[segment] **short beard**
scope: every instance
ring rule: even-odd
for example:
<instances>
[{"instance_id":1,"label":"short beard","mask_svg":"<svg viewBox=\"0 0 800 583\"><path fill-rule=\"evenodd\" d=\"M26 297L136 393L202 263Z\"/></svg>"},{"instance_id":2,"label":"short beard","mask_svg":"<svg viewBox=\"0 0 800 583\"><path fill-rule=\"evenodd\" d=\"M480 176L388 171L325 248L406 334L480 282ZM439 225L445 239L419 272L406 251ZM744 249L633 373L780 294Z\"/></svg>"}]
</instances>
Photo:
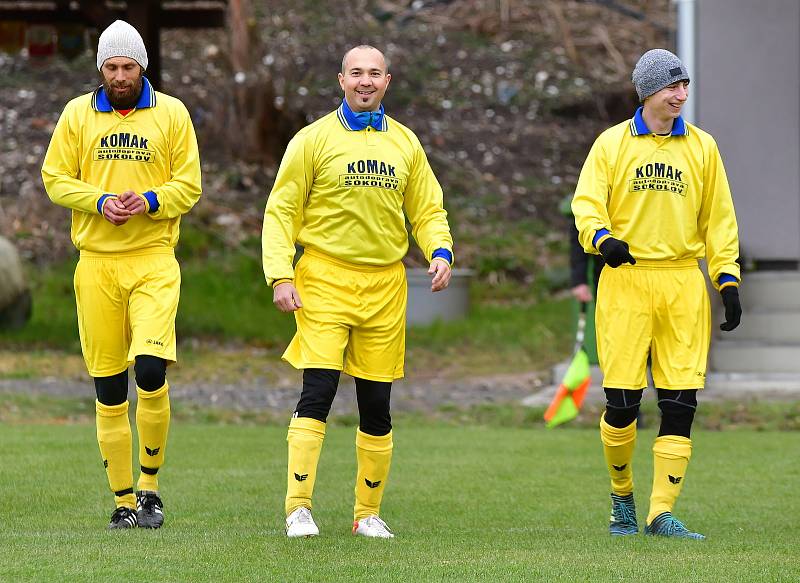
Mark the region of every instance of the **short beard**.
<instances>
[{"instance_id":1,"label":"short beard","mask_svg":"<svg viewBox=\"0 0 800 583\"><path fill-rule=\"evenodd\" d=\"M103 78L103 88L111 106L116 110L120 110L133 109L140 99L143 87L143 71L140 70L140 74L138 78L133 81L133 90L130 96L119 99L115 98L110 84Z\"/></svg>"}]
</instances>

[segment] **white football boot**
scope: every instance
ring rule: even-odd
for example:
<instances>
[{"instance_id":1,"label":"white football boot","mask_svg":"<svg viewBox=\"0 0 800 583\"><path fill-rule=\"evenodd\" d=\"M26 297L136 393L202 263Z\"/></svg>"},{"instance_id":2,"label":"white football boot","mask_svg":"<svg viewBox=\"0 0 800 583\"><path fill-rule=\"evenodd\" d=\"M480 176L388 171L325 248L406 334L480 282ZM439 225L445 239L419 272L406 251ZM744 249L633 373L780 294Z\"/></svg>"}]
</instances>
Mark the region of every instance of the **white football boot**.
<instances>
[{"instance_id":1,"label":"white football boot","mask_svg":"<svg viewBox=\"0 0 800 583\"><path fill-rule=\"evenodd\" d=\"M355 535L373 538L394 538L394 535L384 521L376 515L372 515L354 522L352 532Z\"/></svg>"},{"instance_id":2,"label":"white football boot","mask_svg":"<svg viewBox=\"0 0 800 583\"><path fill-rule=\"evenodd\" d=\"M290 514L286 519L286 535L291 538L296 537L310 537L319 535L319 529L313 519L310 509L303 507L299 507Z\"/></svg>"}]
</instances>

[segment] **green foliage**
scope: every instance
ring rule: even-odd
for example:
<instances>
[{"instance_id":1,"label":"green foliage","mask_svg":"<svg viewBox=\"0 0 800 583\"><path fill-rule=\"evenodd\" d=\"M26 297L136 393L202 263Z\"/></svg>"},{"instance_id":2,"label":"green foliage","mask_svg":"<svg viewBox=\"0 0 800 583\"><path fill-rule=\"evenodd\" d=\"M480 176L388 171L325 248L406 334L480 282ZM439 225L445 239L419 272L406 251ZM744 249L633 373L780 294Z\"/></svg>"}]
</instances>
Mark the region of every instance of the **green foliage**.
<instances>
[{"instance_id":1,"label":"green foliage","mask_svg":"<svg viewBox=\"0 0 800 583\"><path fill-rule=\"evenodd\" d=\"M73 284L73 278L77 257L65 262L51 265L36 271L30 271L29 276L33 298L33 310L31 320L21 329L13 331L0 330L0 346L25 348L44 347L57 347L70 351L79 350L79 340Z\"/></svg>"},{"instance_id":2,"label":"green foliage","mask_svg":"<svg viewBox=\"0 0 800 583\"><path fill-rule=\"evenodd\" d=\"M495 217L481 218L481 227L472 227L458 234L457 259L461 256L458 250L462 250L470 259L470 264L482 284L488 284L492 289L512 283L518 286L518 296L540 299L569 286L568 248L565 228L557 227L534 220L504 221ZM467 224L462 215L469 215L469 210L455 209L450 215L456 225L460 219Z\"/></svg>"},{"instance_id":3,"label":"green foliage","mask_svg":"<svg viewBox=\"0 0 800 583\"><path fill-rule=\"evenodd\" d=\"M182 290L177 325L179 338L213 338L220 341L237 340L272 347L287 343L294 331L295 324L292 316L279 312L272 303L272 290L267 286L259 259L231 251L205 259L192 259L182 264Z\"/></svg>"},{"instance_id":4,"label":"green foliage","mask_svg":"<svg viewBox=\"0 0 800 583\"><path fill-rule=\"evenodd\" d=\"M544 343L551 341L556 334L555 330L569 320L569 311L570 303L567 299L530 305L476 305L464 319L446 322L437 321L427 326L412 328L408 335L409 340L415 347L432 349L456 343L464 345L486 348L509 345L531 351L537 351L542 348Z\"/></svg>"},{"instance_id":5,"label":"green foliage","mask_svg":"<svg viewBox=\"0 0 800 583\"><path fill-rule=\"evenodd\" d=\"M280 313L272 304L272 292L266 285L259 258L234 250L228 250L213 255L209 251L214 246L208 236L197 230L187 230L187 246L195 253L182 262L182 282L177 324L178 339L197 338L213 338L219 341L237 340L270 347L288 342L294 330L293 316ZM76 259L65 263L52 265L30 274L33 297L33 318L22 330L0 332L0 347L42 347L59 348L73 352L79 348L76 311L73 287L73 276Z\"/></svg>"},{"instance_id":6,"label":"green foliage","mask_svg":"<svg viewBox=\"0 0 800 583\"><path fill-rule=\"evenodd\" d=\"M295 324L293 315L280 313L272 303L272 291L265 283L256 241L249 241L237 250L217 245L210 232L192 228L185 230L179 256L181 261L182 283L177 322L177 332L180 343L194 338L223 343L244 343L276 350L285 346L294 334ZM493 366L503 368L545 367L562 358L569 348L571 339L569 302L548 300L537 304L501 305L481 286L475 290L475 307L467 317L459 321L441 322L409 330L408 347L414 354L410 361L420 360L422 367L433 358L444 358L452 364L461 364L465 373L478 370L491 370ZM34 317L23 330L0 332L0 347L14 349L57 348L76 353L79 348L72 277L74 260L64 264L57 264L30 274L34 298ZM511 284L507 292L510 297L526 297L531 295L526 287ZM17 371L14 376L30 376L23 371Z\"/></svg>"},{"instance_id":7,"label":"green foliage","mask_svg":"<svg viewBox=\"0 0 800 583\"><path fill-rule=\"evenodd\" d=\"M800 448L800 435L750 432L696 434L691 470L679 503L678 516L710 538L702 543L636 536L620 540L608 537L608 482L596 429L556 431L475 427L396 427L396 448L382 514L398 536L392 541L365 540L350 535L354 473L353 428L331 428L327 434L315 490L314 513L323 534L314 540L286 540L282 526L286 468L285 427L223 427L177 423L171 429L168 462L160 476L167 521L160 531L109 532L104 529L113 506L91 425L0 425L0 481L5 509L0 537L0 571L6 580L157 581L504 581L797 581L800 575L796 546L796 520L800 507L795 489L800 473L788 452ZM635 459L640 524L647 512L653 431L641 432Z\"/></svg>"},{"instance_id":8,"label":"green foliage","mask_svg":"<svg viewBox=\"0 0 800 583\"><path fill-rule=\"evenodd\" d=\"M411 328L408 333L407 344L411 353L409 360L415 361L415 367L423 369L431 367L425 365L426 358L433 362L444 361L449 367L460 370L461 374L487 372L513 372L543 368L557 361L567 353L571 344L572 332L570 324L570 304L568 300L558 300L529 305L495 305L479 303L471 310L467 318L448 322L438 321L424 327Z\"/></svg>"}]
</instances>

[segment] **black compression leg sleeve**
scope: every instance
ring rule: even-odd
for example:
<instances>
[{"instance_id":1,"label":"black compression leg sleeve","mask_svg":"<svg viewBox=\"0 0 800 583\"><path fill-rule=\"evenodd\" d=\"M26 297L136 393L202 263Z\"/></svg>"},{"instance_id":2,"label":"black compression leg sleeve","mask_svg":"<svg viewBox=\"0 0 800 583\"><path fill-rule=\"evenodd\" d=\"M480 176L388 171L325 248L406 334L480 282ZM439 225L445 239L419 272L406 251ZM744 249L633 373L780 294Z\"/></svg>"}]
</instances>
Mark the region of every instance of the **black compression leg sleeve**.
<instances>
[{"instance_id":1,"label":"black compression leg sleeve","mask_svg":"<svg viewBox=\"0 0 800 583\"><path fill-rule=\"evenodd\" d=\"M97 399L101 404L108 406L114 406L122 404L127 400L128 386L128 369L115 375L107 377L93 377L96 391Z\"/></svg>"},{"instance_id":2,"label":"black compression leg sleeve","mask_svg":"<svg viewBox=\"0 0 800 583\"><path fill-rule=\"evenodd\" d=\"M315 419L325 423L337 390L341 371L326 369L305 369L303 373L303 386L300 398L295 413L295 417L306 417Z\"/></svg>"},{"instance_id":3,"label":"black compression leg sleeve","mask_svg":"<svg viewBox=\"0 0 800 583\"><path fill-rule=\"evenodd\" d=\"M355 378L356 390L360 418L359 427L362 432L374 436L383 436L388 434L392 428L390 412L390 397L392 383L375 381L359 378Z\"/></svg>"},{"instance_id":4,"label":"black compression leg sleeve","mask_svg":"<svg viewBox=\"0 0 800 583\"><path fill-rule=\"evenodd\" d=\"M148 392L155 391L163 387L166 381L166 361L158 357L147 355L140 355L136 357L134 366L135 376L137 386L143 390Z\"/></svg>"},{"instance_id":5,"label":"black compression leg sleeve","mask_svg":"<svg viewBox=\"0 0 800 583\"><path fill-rule=\"evenodd\" d=\"M674 435L690 438L690 433L697 405L696 394L698 389L674 390L658 389L658 405L662 414L659 436Z\"/></svg>"},{"instance_id":6,"label":"black compression leg sleeve","mask_svg":"<svg viewBox=\"0 0 800 583\"><path fill-rule=\"evenodd\" d=\"M607 403L606 402L605 422L611 426L619 429L627 427L636 420L643 391L641 390L634 390L611 388L605 388Z\"/></svg>"}]
</instances>

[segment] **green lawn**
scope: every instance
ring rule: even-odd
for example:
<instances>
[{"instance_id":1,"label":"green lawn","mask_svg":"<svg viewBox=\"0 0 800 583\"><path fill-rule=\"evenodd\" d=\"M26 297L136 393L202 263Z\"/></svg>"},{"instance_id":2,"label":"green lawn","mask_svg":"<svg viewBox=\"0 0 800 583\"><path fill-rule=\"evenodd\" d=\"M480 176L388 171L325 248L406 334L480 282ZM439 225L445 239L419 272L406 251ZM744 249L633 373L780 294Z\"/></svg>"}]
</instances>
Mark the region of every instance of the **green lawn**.
<instances>
[{"instance_id":1,"label":"green lawn","mask_svg":"<svg viewBox=\"0 0 800 583\"><path fill-rule=\"evenodd\" d=\"M382 514L398 535L393 541L355 539L349 534L354 470L353 428L332 427L326 440L317 485L315 516L323 532L317 539L287 541L281 528L285 473L285 427L189 425L174 423L162 485L168 522L160 531L105 532L112 505L91 424L42 425L10 424L0 425L0 580L75 581L471 581L798 581L800 574L797 484L800 476L795 454L800 448L800 433L736 431L699 433L678 516L710 538L703 542L644 538L611 539L606 532L608 489L596 430L570 429L562 430L411 426L396 426L394 463ZM640 518L646 513L653 431L643 431L635 460Z\"/></svg>"}]
</instances>

